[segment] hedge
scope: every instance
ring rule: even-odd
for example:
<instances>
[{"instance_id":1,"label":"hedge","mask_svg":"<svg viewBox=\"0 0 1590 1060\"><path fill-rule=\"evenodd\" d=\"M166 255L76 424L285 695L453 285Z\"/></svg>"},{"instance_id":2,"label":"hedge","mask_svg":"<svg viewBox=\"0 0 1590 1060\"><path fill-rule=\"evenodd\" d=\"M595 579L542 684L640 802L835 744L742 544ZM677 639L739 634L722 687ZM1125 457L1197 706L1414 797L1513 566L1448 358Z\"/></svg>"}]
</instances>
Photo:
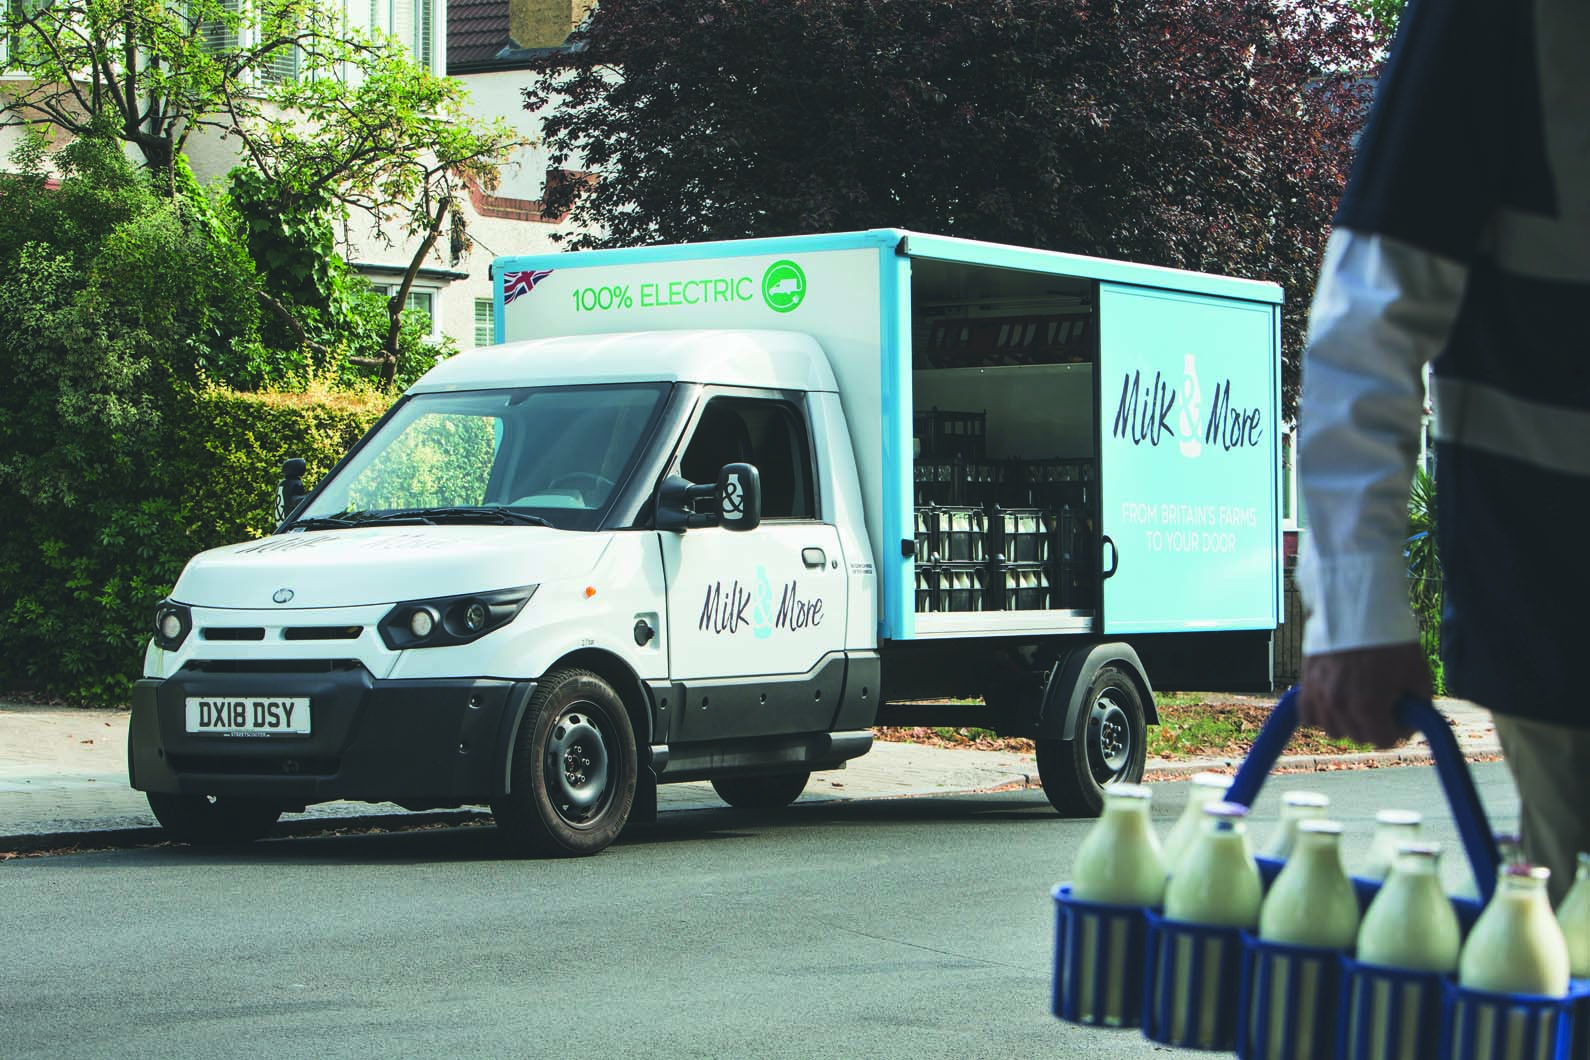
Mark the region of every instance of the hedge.
<instances>
[{"instance_id":1,"label":"hedge","mask_svg":"<svg viewBox=\"0 0 1590 1060\"><path fill-rule=\"evenodd\" d=\"M385 411L392 398L370 391L239 392L210 387L183 392L166 416L166 452L147 454L149 471L133 480L126 474L107 475L95 485L93 503L69 507L5 489L9 524L0 545L0 690L41 694L97 705L123 705L141 666L155 603L169 592L189 557L205 549L266 534L273 529L274 498L283 460L296 455L307 460L309 482L324 474Z\"/></svg>"}]
</instances>

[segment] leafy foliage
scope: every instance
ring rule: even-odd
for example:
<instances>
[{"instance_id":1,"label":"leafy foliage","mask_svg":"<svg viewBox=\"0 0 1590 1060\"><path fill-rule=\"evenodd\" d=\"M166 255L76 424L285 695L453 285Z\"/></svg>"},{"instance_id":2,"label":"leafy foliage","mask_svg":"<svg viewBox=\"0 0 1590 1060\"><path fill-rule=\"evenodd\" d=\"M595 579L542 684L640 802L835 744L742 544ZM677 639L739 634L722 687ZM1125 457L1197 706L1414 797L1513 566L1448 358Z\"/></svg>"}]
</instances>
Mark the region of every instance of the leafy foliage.
<instances>
[{"instance_id":1,"label":"leafy foliage","mask_svg":"<svg viewBox=\"0 0 1590 1060\"><path fill-rule=\"evenodd\" d=\"M541 113L553 167L579 159L596 177L549 189L548 209L568 208L589 231L572 244L614 246L891 226L1275 280L1285 288L1285 411L1294 412L1306 311L1329 220L1345 176L1368 90L1359 79L1375 52L1368 20L1343 0L1298 5L1272 0L1151 0L1129 4L1083 0L970 3L955 0L604 0L564 50L542 58L526 106Z\"/></svg>"},{"instance_id":2,"label":"leafy foliage","mask_svg":"<svg viewBox=\"0 0 1590 1060\"><path fill-rule=\"evenodd\" d=\"M98 702L122 702L145 642L152 604L169 589L192 552L267 529L264 512L288 446L324 471L389 400L373 393L338 400L353 411L221 418L203 378L254 385L299 381L302 363L263 340L254 272L234 214L183 180L175 197L158 194L153 180L127 163L116 141L83 138L59 152L60 187L49 190L36 143L27 145L14 160L24 172L0 180L0 370L11 385L0 389L0 507L8 516L0 544L0 681Z\"/></svg>"}]
</instances>

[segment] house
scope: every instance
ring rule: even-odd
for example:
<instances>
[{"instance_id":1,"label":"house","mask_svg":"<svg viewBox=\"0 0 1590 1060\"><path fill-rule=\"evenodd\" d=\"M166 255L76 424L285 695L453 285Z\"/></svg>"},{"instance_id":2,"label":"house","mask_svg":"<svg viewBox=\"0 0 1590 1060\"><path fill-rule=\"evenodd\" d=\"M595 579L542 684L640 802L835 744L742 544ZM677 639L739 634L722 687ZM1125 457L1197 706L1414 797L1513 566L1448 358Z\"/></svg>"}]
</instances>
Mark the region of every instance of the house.
<instances>
[{"instance_id":1,"label":"house","mask_svg":"<svg viewBox=\"0 0 1590 1060\"><path fill-rule=\"evenodd\" d=\"M433 335L446 334L462 348L490 342L490 260L499 254L543 252L557 248L551 235L565 225L564 218L545 216L540 203L548 180L566 179L566 174L548 172L545 151L538 145L538 121L523 109L521 91L529 84L528 60L560 46L591 8L591 0L371 0L340 0L347 25L389 33L408 45L419 62L435 72L458 77L470 92L469 112L483 118L501 117L535 143L504 165L502 184L492 192L472 187L463 211L474 249L457 263L449 261L444 239L422 267L409 293L409 304L430 314ZM413 254L402 233L390 233L389 241L360 218L353 218L344 233L343 256L380 289L395 291ZM236 145L212 133L192 135L184 152L201 180L217 179L237 163ZM214 49L245 47L250 43L238 30L219 27L205 34L207 46ZM286 79L298 76L296 53L287 53L273 62L266 78ZM0 166L20 135L16 129L0 128ZM0 60L7 44L0 32Z\"/></svg>"}]
</instances>

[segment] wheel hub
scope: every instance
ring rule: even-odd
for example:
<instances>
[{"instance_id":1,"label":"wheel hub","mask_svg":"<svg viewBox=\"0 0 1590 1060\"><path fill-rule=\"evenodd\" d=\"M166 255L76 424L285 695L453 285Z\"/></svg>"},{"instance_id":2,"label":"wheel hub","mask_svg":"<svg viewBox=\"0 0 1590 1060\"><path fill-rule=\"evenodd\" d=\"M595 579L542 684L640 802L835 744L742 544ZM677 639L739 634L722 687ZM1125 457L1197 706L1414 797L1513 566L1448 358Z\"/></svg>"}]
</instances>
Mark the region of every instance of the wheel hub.
<instances>
[{"instance_id":1,"label":"wheel hub","mask_svg":"<svg viewBox=\"0 0 1590 1060\"><path fill-rule=\"evenodd\" d=\"M1132 749L1132 734L1127 713L1108 695L1102 695L1094 703L1090 719L1090 757L1095 759L1095 764L1102 767L1103 779L1113 779L1125 770L1131 759Z\"/></svg>"},{"instance_id":2,"label":"wheel hub","mask_svg":"<svg viewBox=\"0 0 1590 1060\"><path fill-rule=\"evenodd\" d=\"M554 724L548 746L548 765L547 776L553 800L567 812L582 815L600 803L608 787L608 754L601 729L582 713L568 712Z\"/></svg>"}]
</instances>

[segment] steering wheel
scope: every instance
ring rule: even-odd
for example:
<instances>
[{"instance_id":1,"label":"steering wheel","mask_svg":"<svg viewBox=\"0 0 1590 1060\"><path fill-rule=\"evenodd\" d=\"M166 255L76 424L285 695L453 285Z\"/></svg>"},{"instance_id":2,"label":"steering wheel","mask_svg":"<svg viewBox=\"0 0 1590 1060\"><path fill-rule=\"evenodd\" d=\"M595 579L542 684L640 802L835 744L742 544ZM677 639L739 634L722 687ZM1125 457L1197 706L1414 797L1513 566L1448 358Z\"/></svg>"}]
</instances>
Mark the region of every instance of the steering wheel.
<instances>
[{"instance_id":1,"label":"steering wheel","mask_svg":"<svg viewBox=\"0 0 1590 1060\"><path fill-rule=\"evenodd\" d=\"M567 488L578 489L583 493L593 488L600 491L610 492L615 485L614 481L599 474L591 472L577 471L561 475L548 482L547 489Z\"/></svg>"}]
</instances>

